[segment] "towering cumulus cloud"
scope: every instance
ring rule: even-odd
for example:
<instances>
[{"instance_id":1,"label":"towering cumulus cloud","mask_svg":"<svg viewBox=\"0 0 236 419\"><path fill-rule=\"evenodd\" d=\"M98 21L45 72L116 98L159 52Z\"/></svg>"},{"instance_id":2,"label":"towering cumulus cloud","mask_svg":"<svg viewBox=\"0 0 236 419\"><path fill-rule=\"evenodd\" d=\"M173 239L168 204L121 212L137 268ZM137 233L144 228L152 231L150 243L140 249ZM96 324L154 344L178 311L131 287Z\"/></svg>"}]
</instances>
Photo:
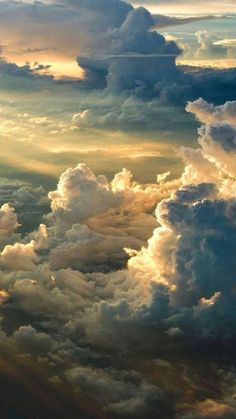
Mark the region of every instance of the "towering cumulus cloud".
<instances>
[{"instance_id":1,"label":"towering cumulus cloud","mask_svg":"<svg viewBox=\"0 0 236 419\"><path fill-rule=\"evenodd\" d=\"M133 181L131 173L124 168L110 183L105 176L96 176L84 163L67 170L61 175L56 190L49 193L51 212L45 217L46 223L23 237L16 233L19 224L12 208L6 204L2 206L0 214L1 254L0 298L2 319L1 338L1 350L6 353L9 347L18 361L40 365L54 389L61 392L67 385L84 407L83 417L96 417L84 401L92 400L102 418L156 418L157 411L161 418L234 418L236 414L234 395L236 371L229 355L227 366L220 358L222 341L230 354L234 347L236 320L235 273L236 211L235 154L236 150L235 101L216 107L201 99L187 104L187 111L193 113L204 125L199 129L198 148L181 148L180 152L186 165L180 179L167 181L168 173L158 175L156 184L141 185ZM204 375L199 365L199 351L202 355L201 362L208 370L208 389L202 381ZM213 355L209 364L208 354Z\"/></svg>"},{"instance_id":2,"label":"towering cumulus cloud","mask_svg":"<svg viewBox=\"0 0 236 419\"><path fill-rule=\"evenodd\" d=\"M181 51L173 41L167 42L164 37L156 32L149 30L154 26L154 21L150 13L144 8L139 8L130 10L123 22L119 27L109 30L100 36L91 51L92 55L87 57L78 56L78 62L87 71L87 77L100 77L100 82L107 86L113 91L121 91L127 89L137 89L141 90L145 87L151 90L157 82L163 79L163 74L165 74L165 78L173 79L176 75L177 71L175 63L176 58Z\"/></svg>"},{"instance_id":3,"label":"towering cumulus cloud","mask_svg":"<svg viewBox=\"0 0 236 419\"><path fill-rule=\"evenodd\" d=\"M153 282L155 288L161 286L166 298L166 316L164 321L169 333L185 333L205 337L209 336L220 337L225 336L234 338L235 331L235 317L233 308L235 304L235 264L234 251L236 235L235 222L235 154L236 148L235 111L235 102L229 102L222 106L215 107L200 99L187 105L187 110L196 114L198 118L207 124L199 129L199 149L194 150L186 148L182 148L181 152L186 163L185 171L182 176L182 186L168 198L159 203L156 210L157 219L160 225L155 231L147 247L128 262L130 267L139 277L139 267L141 267ZM159 293L155 291L151 306L151 312L159 302L155 300Z\"/></svg>"}]
</instances>

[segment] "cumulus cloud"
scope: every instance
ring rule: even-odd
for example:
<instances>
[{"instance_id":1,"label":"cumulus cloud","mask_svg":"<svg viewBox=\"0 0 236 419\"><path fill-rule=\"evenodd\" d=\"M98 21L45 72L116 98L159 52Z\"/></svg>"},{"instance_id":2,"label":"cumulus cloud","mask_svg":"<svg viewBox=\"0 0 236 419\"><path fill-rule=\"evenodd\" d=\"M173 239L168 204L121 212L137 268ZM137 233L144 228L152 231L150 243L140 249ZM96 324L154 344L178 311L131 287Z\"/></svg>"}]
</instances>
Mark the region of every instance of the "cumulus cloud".
<instances>
[{"instance_id":1,"label":"cumulus cloud","mask_svg":"<svg viewBox=\"0 0 236 419\"><path fill-rule=\"evenodd\" d=\"M56 190L48 194L51 201L52 213L49 217L51 224L49 231L49 239L52 248L50 258L51 263L53 267L62 268L71 267L83 270L100 270L105 271L123 267L127 259L127 254L124 250L125 247L132 247L138 249L142 246L155 225L155 220L152 214L156 204L160 199L168 194L169 188L174 187L175 181L167 184L151 184L143 186L133 181L131 172L125 169L116 175L110 183L105 176L97 176L84 164L80 164L76 167L69 169L62 174ZM145 228L142 227L145 222Z\"/></svg>"},{"instance_id":2,"label":"cumulus cloud","mask_svg":"<svg viewBox=\"0 0 236 419\"><path fill-rule=\"evenodd\" d=\"M142 266L142 273L149 273L151 279L155 278L156 283L163 285L166 289L166 317L165 322L171 330L184 330L187 334L195 329L197 334L208 335L218 335L218 328L224 325L226 335L233 332L235 322L232 308L234 303L234 296L232 292L234 281L234 264L233 251L235 239L235 221L234 216L235 198L234 181L235 127L228 122L228 114L223 106L219 108L219 116L216 110L214 120L214 106L200 100L188 105L188 111L196 112L197 116L204 120L211 121L199 130L199 139L200 149L195 151L183 150L188 161L182 180L185 184L168 199L158 204L156 212L157 219L160 224L149 241L148 247L144 249L129 261L130 268L134 270L135 275L139 275L139 267ZM203 169L208 167L208 179L212 179L213 183L206 183ZM153 305L158 304L158 299L154 293ZM232 122L231 112L229 118ZM230 109L234 106L232 102ZM231 189L226 187L230 185Z\"/></svg>"},{"instance_id":3,"label":"cumulus cloud","mask_svg":"<svg viewBox=\"0 0 236 419\"><path fill-rule=\"evenodd\" d=\"M66 212L69 218L72 218L72 221L82 221L85 219L103 212L109 208L114 208L119 206L121 202L120 194L113 193L113 192L109 186L107 179L103 176L96 177L90 169L84 164L79 164L76 168L67 170L61 177L58 184L57 191L49 193L49 197L52 201L52 210L55 215L60 217L60 213L62 213L62 218Z\"/></svg>"},{"instance_id":4,"label":"cumulus cloud","mask_svg":"<svg viewBox=\"0 0 236 419\"><path fill-rule=\"evenodd\" d=\"M219 40L218 36L209 32L206 30L196 31L196 37L198 45L198 48L196 52L196 56L199 57L203 58L204 57L209 59L211 57L223 57L227 56L227 49L224 45L218 44L217 43Z\"/></svg>"},{"instance_id":5,"label":"cumulus cloud","mask_svg":"<svg viewBox=\"0 0 236 419\"><path fill-rule=\"evenodd\" d=\"M150 417L157 412L167 418L171 417L173 412L171 407L168 404L168 400L157 387L148 383L143 380L141 375L134 371L122 371L118 372L111 369L106 371L102 370L81 367L77 367L66 372L68 380L90 394L93 394L99 403L103 402L105 404L104 409L115 413L122 417Z\"/></svg>"},{"instance_id":6,"label":"cumulus cloud","mask_svg":"<svg viewBox=\"0 0 236 419\"><path fill-rule=\"evenodd\" d=\"M199 130L198 149L181 149L185 164L183 175L177 181L167 181L169 173L159 174L157 184L142 185L134 181L130 172L124 169L110 181L104 176L96 176L84 163L63 173L55 190L49 193L51 212L46 220L47 224L4 247L1 252L2 273L0 277L2 324L2 345L10 345L22 356L46 363L54 369L49 378L56 383L69 383L76 395L94 400L101 412L114 417L140 417L155 418L158 411L165 418L211 417L236 414L232 396L234 385L228 379L219 379L219 366L211 365L210 377L218 387L209 394L201 386L198 368L192 365L188 357L178 362L178 349L201 347L203 351L222 340L232 347L235 336L235 241L236 233L235 178L233 173L234 145L234 104L215 107L201 100L187 105L189 110L205 123ZM154 361L163 349L165 354L169 344L176 348L174 360L167 355L167 361ZM18 225L13 211L8 206L1 209L11 216L10 229ZM189 387L191 395L183 408L183 399ZM177 391L175 383L176 376L180 382ZM9 314L17 311L17 319ZM201 398L197 392L198 385L201 389Z\"/></svg>"},{"instance_id":7,"label":"cumulus cloud","mask_svg":"<svg viewBox=\"0 0 236 419\"><path fill-rule=\"evenodd\" d=\"M153 184L147 185L143 187L137 183L132 181L132 173L124 168L122 172L115 175L113 180L109 182L106 177L101 175L97 176L84 164L79 164L77 167L69 169L61 175L56 191L49 192L49 197L51 201L52 212L53 216L60 218L61 216L72 220L69 222L81 222L113 209L117 209L122 205L126 206L126 209L132 208L133 212L138 212L142 208L152 208L159 194L165 193L165 189Z\"/></svg>"},{"instance_id":8,"label":"cumulus cloud","mask_svg":"<svg viewBox=\"0 0 236 419\"><path fill-rule=\"evenodd\" d=\"M167 55L155 57L150 55L139 57L134 55L129 57L121 56L112 59L110 74L98 68L96 63L101 64L101 60L83 58L86 67L87 60L93 66L80 86L87 86L88 91L99 88L98 96L99 102L95 102L89 106L82 103L78 112L72 116L72 125L82 129L88 128L105 129L144 130L165 129L167 122L175 120L176 128L182 124L184 117L186 122L186 116L182 111L186 101L193 101L202 96L205 101L212 102L226 101L224 99L234 100L235 78L235 69L222 70L181 67L175 65L175 57ZM206 81L208 88L204 88ZM125 70L128 66L127 73Z\"/></svg>"},{"instance_id":9,"label":"cumulus cloud","mask_svg":"<svg viewBox=\"0 0 236 419\"><path fill-rule=\"evenodd\" d=\"M0 240L1 246L2 248L5 244L9 244L13 242L17 239L18 235L16 231L20 225L18 222L16 213L14 212L14 208L12 207L8 204L3 204L0 209Z\"/></svg>"},{"instance_id":10,"label":"cumulus cloud","mask_svg":"<svg viewBox=\"0 0 236 419\"><path fill-rule=\"evenodd\" d=\"M156 300L159 301L159 286L162 287L167 311L165 323L172 329L180 327L183 306L187 311L190 310L194 318L203 317L207 323L207 314L209 310L215 310L221 300L226 298L234 280L228 273L234 271L232 258L227 259L227 264L223 262L227 254L232 254L234 244L234 182L232 176L233 164L229 162L234 158L234 126L231 126L227 119L228 114L223 111L224 107L219 107L216 119L199 130L199 150L184 149L182 150L187 165L181 179L182 184L169 198L166 198L177 184L164 180L169 173L160 176L158 185L147 185L146 188L132 181L132 177L130 171L124 170L115 176L110 183L104 176L96 176L85 164L78 165L75 169L69 169L60 178L57 189L48 194L52 202L52 213L49 218L49 227L38 233L38 242L40 243L37 248L35 240L25 244L19 243L7 247L1 252L8 270L13 262L12 269L14 270L14 262L20 270L25 263L25 269L31 270L38 261L34 253L49 246L49 259L53 270L72 267L75 270L94 271L100 267L122 267L124 259L123 247L134 249L127 251L131 256L129 261L129 275L137 282L135 286L136 290L131 298L133 308L137 308L134 297L136 294L140 296L139 283L142 277L142 286L143 298L139 298L139 304L150 304L153 292L153 308ZM146 247L137 252L139 247L145 245L146 236L140 236L139 222L147 223L155 205L160 200L156 210L157 221L160 226L156 228ZM200 101L188 105L188 110L195 110L198 117L199 113L198 106L204 104L204 109L212 106ZM19 253L26 258L21 268L18 267L16 255ZM224 121L218 121L218 113L222 111L222 115L226 115ZM124 214L130 214L123 218L123 224L121 228L120 221ZM205 170L211 181L206 182ZM227 272L228 284L223 283ZM230 118L232 118L233 103L231 107ZM211 121L215 112L211 112ZM122 265L116 265L118 259ZM228 184L232 187L226 191ZM140 211L144 211L140 219ZM187 174L192 176L187 179Z\"/></svg>"},{"instance_id":11,"label":"cumulus cloud","mask_svg":"<svg viewBox=\"0 0 236 419\"><path fill-rule=\"evenodd\" d=\"M0 72L1 76L0 85L1 90L6 91L18 91L37 90L42 87L48 86L52 87L53 79L52 75L49 74L48 69L51 67L36 63L32 65L28 63L22 65L18 65L15 63L7 60L6 57L0 57ZM1 1L0 6L1 8Z\"/></svg>"},{"instance_id":12,"label":"cumulus cloud","mask_svg":"<svg viewBox=\"0 0 236 419\"><path fill-rule=\"evenodd\" d=\"M115 29L109 30L96 42L90 56L84 57L78 56L78 62L85 70L89 78L94 81L97 76L100 83L112 91L118 91L134 89L141 89L145 87L150 90L160 79L163 79L163 70L165 70L165 78L174 78L177 72L175 64L175 59L181 51L173 41L167 42L164 37L156 32L150 30L154 24L151 14L144 8L140 7L129 12L121 25Z\"/></svg>"},{"instance_id":13,"label":"cumulus cloud","mask_svg":"<svg viewBox=\"0 0 236 419\"><path fill-rule=\"evenodd\" d=\"M216 107L207 103L200 98L198 101L191 103L187 106L187 111L195 113L198 119L208 124L202 126L199 130L199 143L202 149L201 155L225 174L233 177L235 173L235 157L234 153L235 147L235 138L236 134L234 122L235 122L235 102L226 102L225 105Z\"/></svg>"},{"instance_id":14,"label":"cumulus cloud","mask_svg":"<svg viewBox=\"0 0 236 419\"><path fill-rule=\"evenodd\" d=\"M186 110L195 114L199 121L204 123L219 122L224 121L232 124L236 124L236 112L235 108L236 106L236 102L234 101L227 102L223 105L218 106L214 106L213 104L207 102L201 98L197 100L188 104Z\"/></svg>"},{"instance_id":15,"label":"cumulus cloud","mask_svg":"<svg viewBox=\"0 0 236 419\"><path fill-rule=\"evenodd\" d=\"M23 348L23 350L29 350L34 352L39 353L42 351L47 353L52 347L53 346L53 342L50 336L49 336L45 333L41 332L37 332L31 325L26 325L28 326L22 326L17 330L14 332L12 337L19 346Z\"/></svg>"},{"instance_id":16,"label":"cumulus cloud","mask_svg":"<svg viewBox=\"0 0 236 419\"><path fill-rule=\"evenodd\" d=\"M16 243L13 245L9 245L5 246L0 256L0 263L6 268L12 270L23 270L28 271L34 269L35 263L39 261L35 252L35 241L30 241L32 242L26 244Z\"/></svg>"}]
</instances>

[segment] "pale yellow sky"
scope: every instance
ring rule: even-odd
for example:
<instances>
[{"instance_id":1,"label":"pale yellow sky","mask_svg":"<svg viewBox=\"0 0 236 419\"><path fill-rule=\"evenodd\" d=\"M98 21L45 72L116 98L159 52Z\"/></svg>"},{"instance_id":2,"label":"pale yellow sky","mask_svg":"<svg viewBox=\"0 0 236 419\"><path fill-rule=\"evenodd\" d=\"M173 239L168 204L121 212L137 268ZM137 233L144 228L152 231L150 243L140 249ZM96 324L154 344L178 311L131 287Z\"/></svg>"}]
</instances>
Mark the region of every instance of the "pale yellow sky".
<instances>
[{"instance_id":1,"label":"pale yellow sky","mask_svg":"<svg viewBox=\"0 0 236 419\"><path fill-rule=\"evenodd\" d=\"M198 14L214 14L218 13L222 14L229 13L236 13L236 0L208 0L204 1L202 0L194 2L191 0L166 1L166 2L162 0L158 1L142 1L138 0L133 2L134 6L144 6L149 9L153 13L171 15L180 15L189 14L193 15Z\"/></svg>"}]
</instances>

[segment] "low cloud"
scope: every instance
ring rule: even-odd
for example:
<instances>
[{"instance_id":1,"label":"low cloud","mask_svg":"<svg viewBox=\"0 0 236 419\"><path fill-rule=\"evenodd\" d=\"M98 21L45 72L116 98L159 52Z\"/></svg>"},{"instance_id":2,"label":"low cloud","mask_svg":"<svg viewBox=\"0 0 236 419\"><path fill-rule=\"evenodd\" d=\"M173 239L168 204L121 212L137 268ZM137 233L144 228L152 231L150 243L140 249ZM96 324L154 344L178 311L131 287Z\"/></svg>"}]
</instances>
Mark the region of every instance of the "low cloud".
<instances>
[{"instance_id":1,"label":"low cloud","mask_svg":"<svg viewBox=\"0 0 236 419\"><path fill-rule=\"evenodd\" d=\"M214 107L201 99L188 105L186 110L193 112L204 124L199 130L198 149L184 148L180 150L186 167L180 179L168 182L169 173L159 174L157 184L142 185L133 181L131 173L124 169L109 182L105 176L96 176L84 163L63 173L55 190L49 193L51 212L46 218L46 224L22 237L14 235L18 225L16 216L9 205L2 206L2 223L1 278L2 344L5 349L9 345L22 356L48 364L49 378L56 383L70 383L75 394L94 400L101 412L118 417L156 417L156 412L167 418L235 417L235 406L233 401L234 373L213 361L210 376L217 387L210 394L204 389L200 398L196 391L202 373L194 366L186 356L179 375L180 384L177 390L172 378L178 376L178 348L174 358L153 362L153 344L159 354L161 341L165 349L169 347L208 350L222 340L228 342L229 349L233 347L235 336L235 260L234 255L236 228L234 164L234 103ZM182 403L187 386L192 389L191 398L183 408ZM10 231L11 243L4 244L5 237ZM11 315L18 312L17 319ZM164 368L166 375L160 373Z\"/></svg>"}]
</instances>

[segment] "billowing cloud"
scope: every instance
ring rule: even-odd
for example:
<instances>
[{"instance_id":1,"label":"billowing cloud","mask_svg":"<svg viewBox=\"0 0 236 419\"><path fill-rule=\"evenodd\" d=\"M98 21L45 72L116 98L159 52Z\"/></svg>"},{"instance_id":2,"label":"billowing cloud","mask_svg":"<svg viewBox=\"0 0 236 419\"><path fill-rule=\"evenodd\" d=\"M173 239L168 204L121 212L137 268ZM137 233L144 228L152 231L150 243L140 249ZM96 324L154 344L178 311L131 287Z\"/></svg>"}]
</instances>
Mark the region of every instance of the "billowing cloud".
<instances>
[{"instance_id":1,"label":"billowing cloud","mask_svg":"<svg viewBox=\"0 0 236 419\"><path fill-rule=\"evenodd\" d=\"M234 159L235 149L234 102L217 107L202 100L188 104L187 110L193 112L204 124L199 130L198 149L184 148L180 151L184 159L185 168L181 178L175 181L168 181L169 172L158 175L158 183L143 185L133 181L131 173L125 168L110 181L104 176L96 176L84 163L63 173L55 190L49 193L51 212L46 218L47 225L41 225L38 229L3 246L0 259L2 271L0 276L2 323L2 344L5 349L9 345L22 356L48 364L50 380L58 385L69 383L75 393L92 399L100 411L112 417L156 417L156 412L167 418L235 417L233 394L235 373L213 362L209 375L216 386L209 394L201 386L201 373L187 356L179 361L178 347L209 349L222 339L232 348L235 336L235 246L236 228ZM6 231L14 233L18 225L12 208L6 205L2 207L3 217L2 238ZM153 358L164 349L165 353L170 344L177 348L175 355L164 360ZM187 387L191 389L191 398L182 406ZM17 310L18 320L9 314ZM176 376L180 382L177 390L175 384ZM201 398L197 392L198 385L201 389ZM155 207L156 220L152 214ZM179 375L178 368L185 371ZM122 353L122 360L116 356Z\"/></svg>"},{"instance_id":2,"label":"billowing cloud","mask_svg":"<svg viewBox=\"0 0 236 419\"><path fill-rule=\"evenodd\" d=\"M198 42L199 47L196 53L197 57L207 57L208 59L213 56L213 57L218 56L223 57L227 55L227 48L226 48L222 45L216 44L219 39L215 34L211 34L206 30L196 31L197 44Z\"/></svg>"},{"instance_id":3,"label":"billowing cloud","mask_svg":"<svg viewBox=\"0 0 236 419\"><path fill-rule=\"evenodd\" d=\"M54 267L71 267L84 270L100 269L106 271L116 267L122 267L127 259L127 255L123 249L132 243L135 249L139 249L146 239L149 231L153 228L155 222L152 213L157 202L168 193L168 189L174 186L171 181L167 184L151 184L144 187L132 181L132 173L125 169L116 175L110 183L105 176L97 176L84 164L80 164L75 168L68 169L61 177L56 190L49 193L49 197L52 201L52 213L49 218L52 224L49 232L53 245L51 256L51 263ZM146 225L146 229L141 228L144 221Z\"/></svg>"},{"instance_id":4,"label":"billowing cloud","mask_svg":"<svg viewBox=\"0 0 236 419\"><path fill-rule=\"evenodd\" d=\"M3 204L0 209L0 234L1 240L0 238L1 247L5 244L10 243L15 240L18 236L16 232L17 229L20 225L17 220L17 216L15 213L13 208L8 204Z\"/></svg>"},{"instance_id":5,"label":"billowing cloud","mask_svg":"<svg viewBox=\"0 0 236 419\"><path fill-rule=\"evenodd\" d=\"M93 80L96 74L101 78L107 79L108 88L119 91L127 89L142 88L142 85L149 84L155 84L159 80L163 78L163 68L166 72L165 77L173 77L176 71L175 64L175 57L181 52L173 41L167 42L163 36L154 31L149 31L154 24L150 13L144 8L138 8L130 11L122 24L119 28L112 30L108 30L105 34L99 41L99 45L95 44L92 56L78 58L79 64L89 73Z\"/></svg>"},{"instance_id":6,"label":"billowing cloud","mask_svg":"<svg viewBox=\"0 0 236 419\"><path fill-rule=\"evenodd\" d=\"M16 243L13 245L9 245L5 246L0 256L0 262L3 267L12 270L24 270L28 271L34 269L36 262L38 262L38 258L35 252L35 242L32 240L31 242L26 244Z\"/></svg>"},{"instance_id":7,"label":"billowing cloud","mask_svg":"<svg viewBox=\"0 0 236 419\"><path fill-rule=\"evenodd\" d=\"M105 402L105 410L113 412L120 417L127 417L131 418L140 417L151 417L157 411L166 418L170 418L173 412L171 406L168 406L168 400L157 387L145 382L137 372L133 371L120 371L119 373L111 369L106 371L102 370L81 367L77 367L66 372L68 381L73 383L94 396L98 403Z\"/></svg>"},{"instance_id":8,"label":"billowing cloud","mask_svg":"<svg viewBox=\"0 0 236 419\"><path fill-rule=\"evenodd\" d=\"M157 206L156 215L161 226L155 230L147 248L129 261L130 267L138 276L140 265L143 272L148 272L147 265L150 269L150 279L156 278L156 282L166 287L166 317L165 322L170 328L170 332L174 331L192 333L196 327L196 333L204 336L217 334L218 328L224 325L226 333L233 333L235 321L232 308L234 303L234 296L232 291L234 287L234 264L233 251L235 239L235 219L234 215L235 199L234 167L235 151L235 126L229 124L235 111L228 113L224 111L228 104L219 108L219 113L210 113L210 122L199 130L199 139L200 149L196 151L183 151L188 161L182 180L185 184L168 199L163 201ZM214 111L214 106L201 100L189 105L187 109L194 113L204 121L209 121L209 109ZM213 183L206 183L206 177L202 175L205 166L209 166L208 179L212 179ZM158 301L158 293L153 302L154 308ZM231 103L230 110L235 105Z\"/></svg>"},{"instance_id":9,"label":"billowing cloud","mask_svg":"<svg viewBox=\"0 0 236 419\"><path fill-rule=\"evenodd\" d=\"M194 113L199 120L204 123L218 122L223 121L233 124L236 124L236 101L227 102L223 105L219 106L215 106L206 102L201 98L194 102L190 102L187 107L187 111Z\"/></svg>"}]
</instances>

